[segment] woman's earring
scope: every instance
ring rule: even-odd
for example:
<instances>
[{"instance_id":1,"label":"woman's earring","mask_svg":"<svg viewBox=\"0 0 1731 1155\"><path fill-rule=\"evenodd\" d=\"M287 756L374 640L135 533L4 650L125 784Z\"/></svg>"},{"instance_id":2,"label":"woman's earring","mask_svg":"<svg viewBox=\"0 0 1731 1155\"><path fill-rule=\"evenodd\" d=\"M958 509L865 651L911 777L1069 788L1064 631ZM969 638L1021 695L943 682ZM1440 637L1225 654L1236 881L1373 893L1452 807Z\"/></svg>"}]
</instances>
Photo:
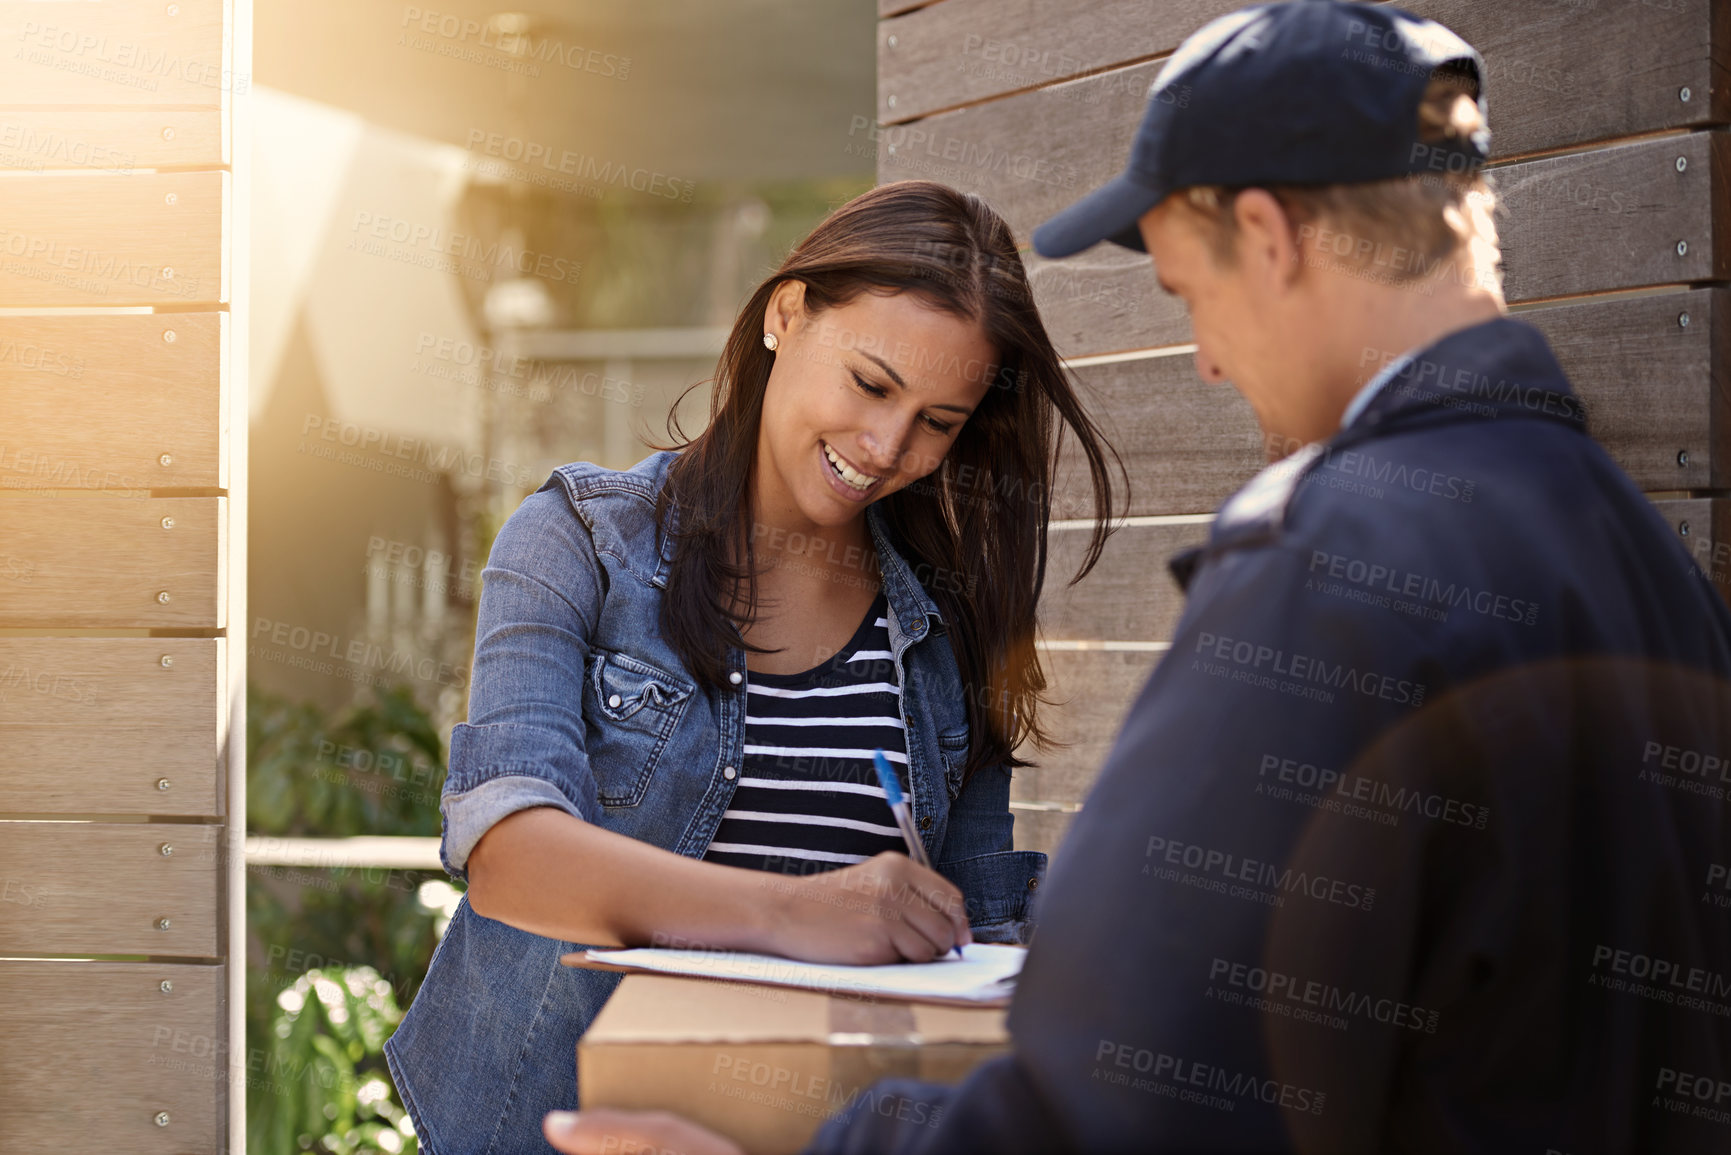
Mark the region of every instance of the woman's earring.
<instances>
[{"instance_id":1,"label":"woman's earring","mask_svg":"<svg viewBox=\"0 0 1731 1155\"><path fill-rule=\"evenodd\" d=\"M772 352L776 351L779 343L777 337L772 333L766 332L763 337L763 342L766 348Z\"/></svg>"}]
</instances>

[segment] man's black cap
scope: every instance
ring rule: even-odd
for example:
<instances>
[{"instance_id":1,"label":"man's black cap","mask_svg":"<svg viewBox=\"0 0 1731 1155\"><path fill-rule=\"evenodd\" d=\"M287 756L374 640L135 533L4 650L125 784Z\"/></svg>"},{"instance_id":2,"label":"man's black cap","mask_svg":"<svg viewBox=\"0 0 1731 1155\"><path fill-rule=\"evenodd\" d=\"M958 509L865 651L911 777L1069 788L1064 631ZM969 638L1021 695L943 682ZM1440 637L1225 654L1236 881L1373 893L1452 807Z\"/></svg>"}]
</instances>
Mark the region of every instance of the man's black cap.
<instances>
[{"instance_id":1,"label":"man's black cap","mask_svg":"<svg viewBox=\"0 0 1731 1155\"><path fill-rule=\"evenodd\" d=\"M1336 0L1288 0L1241 9L1205 25L1180 46L1153 82L1125 172L1035 229L1034 250L1049 258L1068 256L1105 239L1143 252L1137 219L1175 190L1202 185L1333 184L1375 181L1415 174L1472 171L1488 157L1489 132L1426 145L1418 137L1418 108L1435 70L1455 68L1472 80L1483 113L1483 59L1467 42L1442 25L1387 6Z\"/></svg>"}]
</instances>

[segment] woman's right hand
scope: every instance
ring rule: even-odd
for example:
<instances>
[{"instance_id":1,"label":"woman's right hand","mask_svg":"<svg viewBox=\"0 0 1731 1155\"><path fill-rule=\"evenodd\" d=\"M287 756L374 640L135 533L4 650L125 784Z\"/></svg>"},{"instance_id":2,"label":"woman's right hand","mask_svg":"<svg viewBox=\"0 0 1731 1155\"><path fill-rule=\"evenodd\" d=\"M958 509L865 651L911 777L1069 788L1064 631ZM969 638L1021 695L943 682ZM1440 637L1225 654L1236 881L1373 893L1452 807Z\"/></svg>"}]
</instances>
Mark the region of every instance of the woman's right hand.
<instances>
[{"instance_id":1,"label":"woman's right hand","mask_svg":"<svg viewBox=\"0 0 1731 1155\"><path fill-rule=\"evenodd\" d=\"M772 894L765 951L807 961L862 965L930 961L972 940L963 895L950 881L897 852L886 852L855 865L815 875L795 876L766 873L760 884Z\"/></svg>"}]
</instances>

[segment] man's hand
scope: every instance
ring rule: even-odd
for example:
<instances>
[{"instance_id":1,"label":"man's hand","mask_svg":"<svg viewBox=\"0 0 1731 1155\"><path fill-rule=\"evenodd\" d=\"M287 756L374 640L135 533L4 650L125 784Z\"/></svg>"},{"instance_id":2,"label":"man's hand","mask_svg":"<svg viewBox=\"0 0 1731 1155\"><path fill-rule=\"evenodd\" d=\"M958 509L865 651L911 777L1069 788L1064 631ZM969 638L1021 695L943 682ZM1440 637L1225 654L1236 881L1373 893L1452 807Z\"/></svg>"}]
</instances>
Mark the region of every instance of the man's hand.
<instances>
[{"instance_id":1,"label":"man's hand","mask_svg":"<svg viewBox=\"0 0 1731 1155\"><path fill-rule=\"evenodd\" d=\"M745 1155L742 1149L730 1140L671 1113L610 1110L605 1108L578 1112L550 1111L544 1118L544 1134L555 1149L568 1155Z\"/></svg>"},{"instance_id":2,"label":"man's hand","mask_svg":"<svg viewBox=\"0 0 1731 1155\"><path fill-rule=\"evenodd\" d=\"M792 877L766 873L759 884L770 889L773 901L763 951L808 961L859 965L929 961L972 939L962 894L953 884L934 871L918 866L901 853L886 852L852 866L811 876Z\"/></svg>"}]
</instances>

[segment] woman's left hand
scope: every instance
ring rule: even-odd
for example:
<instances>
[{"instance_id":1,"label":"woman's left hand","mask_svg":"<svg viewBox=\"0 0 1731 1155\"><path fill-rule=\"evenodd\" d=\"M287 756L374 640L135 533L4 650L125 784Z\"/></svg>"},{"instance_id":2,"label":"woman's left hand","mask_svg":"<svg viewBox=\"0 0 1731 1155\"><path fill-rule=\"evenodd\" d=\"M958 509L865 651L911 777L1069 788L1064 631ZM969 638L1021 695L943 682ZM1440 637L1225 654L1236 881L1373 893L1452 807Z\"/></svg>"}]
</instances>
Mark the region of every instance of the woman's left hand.
<instances>
[{"instance_id":1,"label":"woman's left hand","mask_svg":"<svg viewBox=\"0 0 1731 1155\"><path fill-rule=\"evenodd\" d=\"M554 1148L569 1155L737 1155L746 1155L740 1147L728 1139L666 1111L627 1111L602 1108L578 1112L550 1111L544 1120L544 1134Z\"/></svg>"}]
</instances>

